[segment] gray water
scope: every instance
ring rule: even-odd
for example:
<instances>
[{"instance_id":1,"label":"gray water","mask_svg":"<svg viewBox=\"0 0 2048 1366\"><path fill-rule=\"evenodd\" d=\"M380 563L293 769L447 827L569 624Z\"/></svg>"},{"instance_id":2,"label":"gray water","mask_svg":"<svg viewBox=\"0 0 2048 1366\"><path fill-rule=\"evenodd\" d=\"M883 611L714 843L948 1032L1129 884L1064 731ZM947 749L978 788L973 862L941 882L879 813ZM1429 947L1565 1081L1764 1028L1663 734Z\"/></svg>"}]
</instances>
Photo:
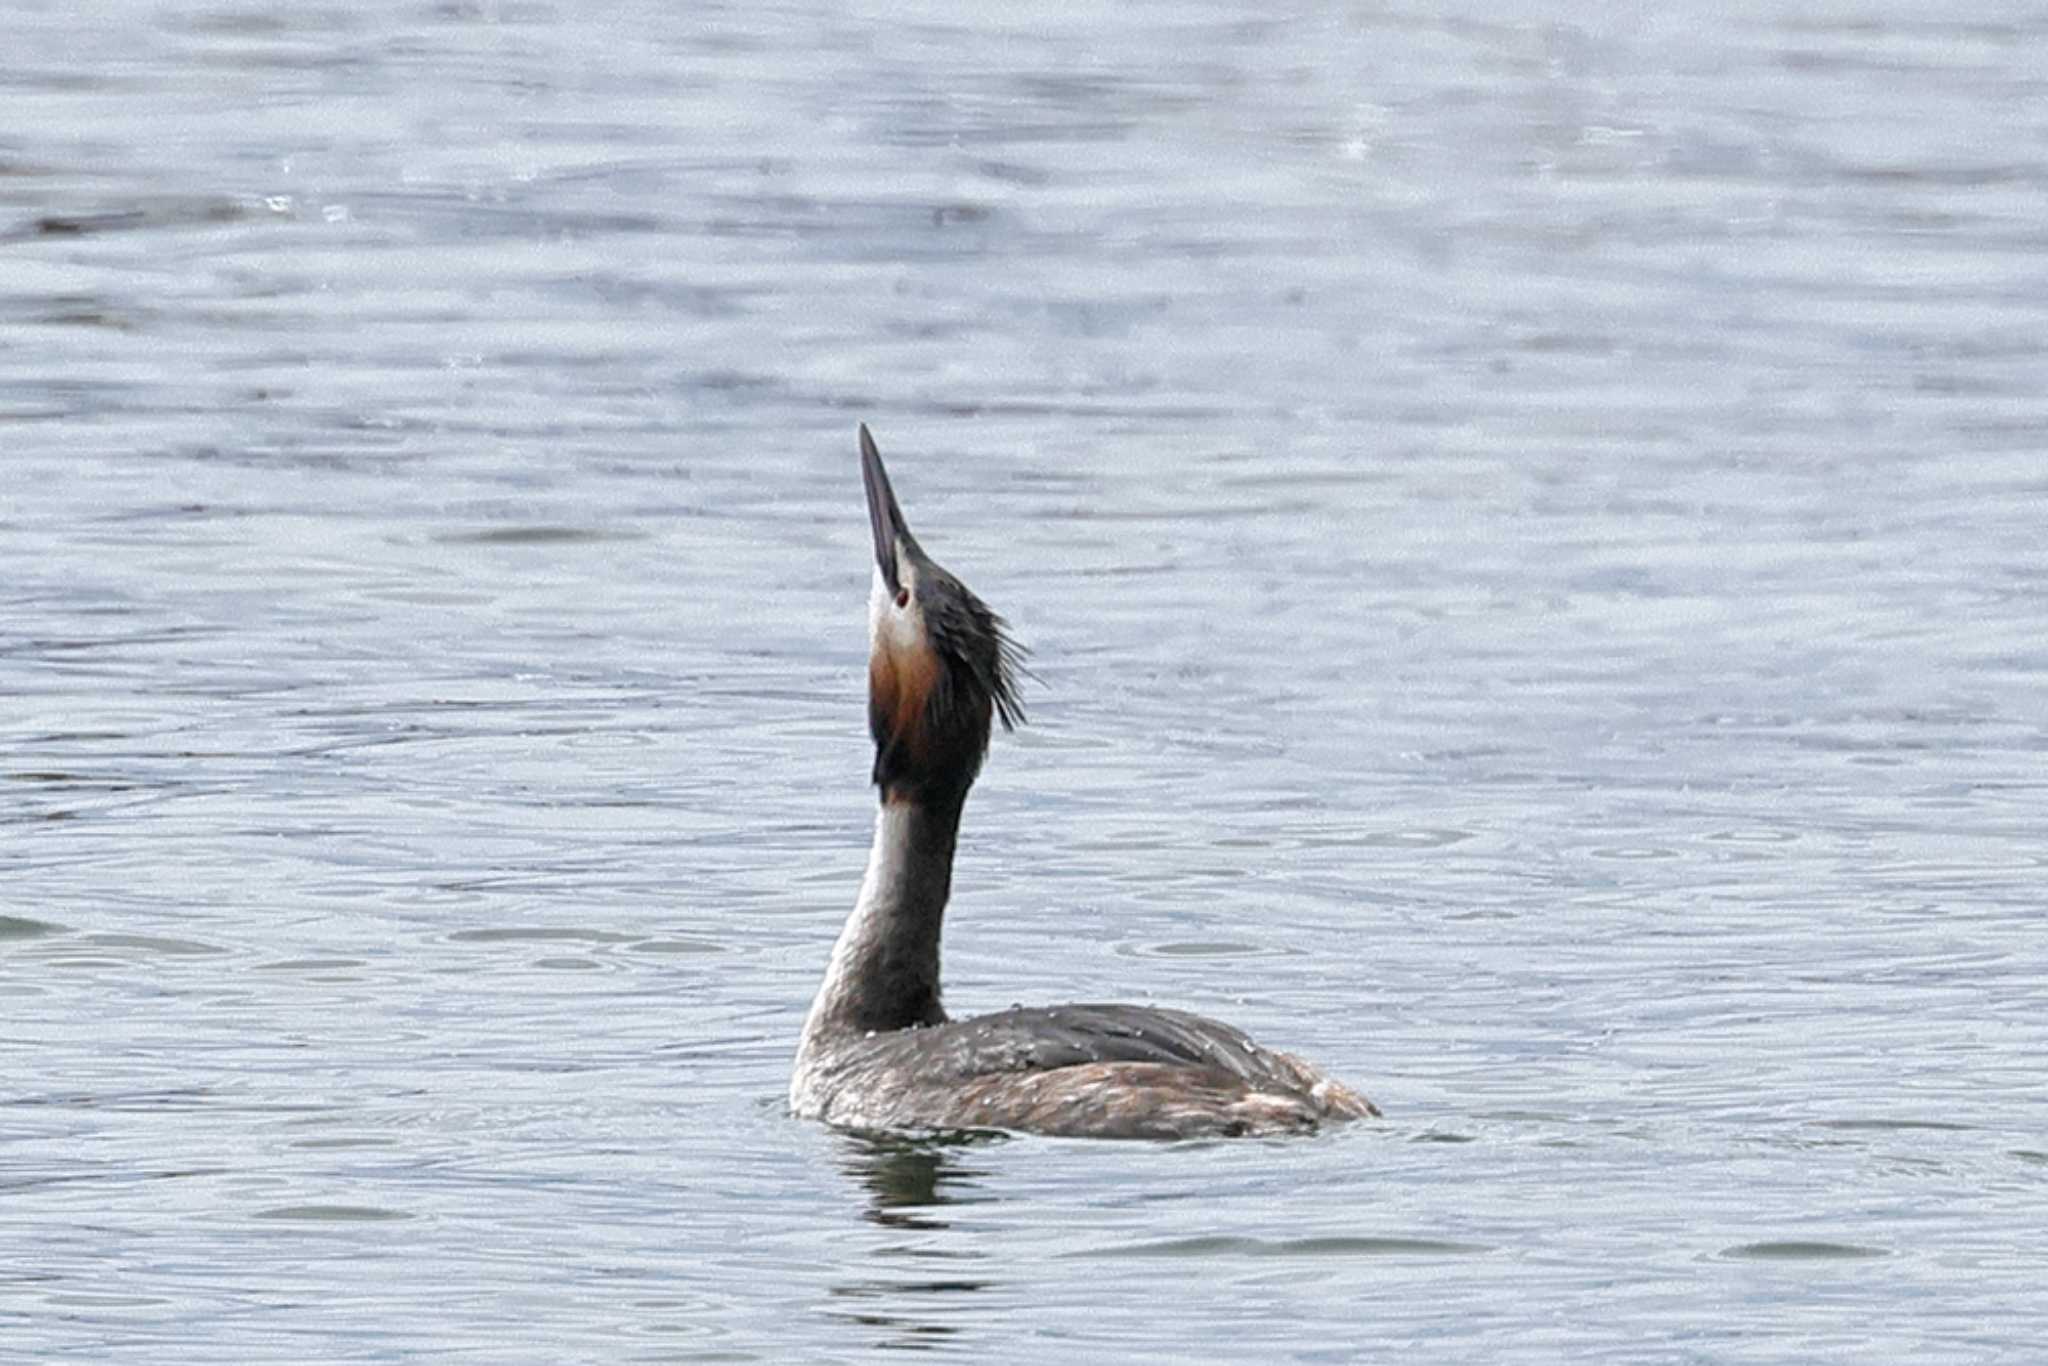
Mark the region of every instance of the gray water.
<instances>
[{"instance_id":1,"label":"gray water","mask_svg":"<svg viewBox=\"0 0 2048 1366\"><path fill-rule=\"evenodd\" d=\"M2029 6L1697 4L1605 21L1591 7L1329 7L1299 20L1208 4L891 9L445 4L322 9L255 2L13 9L0 111L0 1357L111 1360L819 1361L918 1349L982 1360L2036 1361L2048 1332L2048 940L2048 24ZM956 1012L1066 999L1151 999L1220 1015L1319 1060L1381 1103L1385 1122L1291 1143L875 1142L792 1121L781 1098L795 1031L859 876L871 816L862 692L868 549L853 441L872 423L915 528L1034 648L1029 727L998 739L969 813L946 963Z\"/></svg>"}]
</instances>

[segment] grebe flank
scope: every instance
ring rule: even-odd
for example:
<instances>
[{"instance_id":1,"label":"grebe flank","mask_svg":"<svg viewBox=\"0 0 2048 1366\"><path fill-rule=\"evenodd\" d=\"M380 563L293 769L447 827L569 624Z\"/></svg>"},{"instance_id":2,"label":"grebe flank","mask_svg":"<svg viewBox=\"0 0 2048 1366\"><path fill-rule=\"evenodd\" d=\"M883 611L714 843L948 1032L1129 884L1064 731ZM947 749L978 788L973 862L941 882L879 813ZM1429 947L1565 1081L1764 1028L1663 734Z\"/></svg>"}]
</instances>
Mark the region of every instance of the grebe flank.
<instances>
[{"instance_id":1,"label":"grebe flank","mask_svg":"<svg viewBox=\"0 0 2048 1366\"><path fill-rule=\"evenodd\" d=\"M940 1002L940 936L963 805L986 751L994 719L1009 729L1023 719L1014 684L1020 653L1000 617L923 551L909 530L867 427L860 426L858 443L876 560L870 602L869 718L880 807L864 881L803 1027L788 1096L795 1115L860 1130L1003 1129L1072 1136L1167 1138L1295 1132L1379 1113L1368 1100L1295 1056L1262 1048L1235 1028L1191 1013L1133 1005L1087 1004L1015 1009L950 1021Z\"/></svg>"}]
</instances>

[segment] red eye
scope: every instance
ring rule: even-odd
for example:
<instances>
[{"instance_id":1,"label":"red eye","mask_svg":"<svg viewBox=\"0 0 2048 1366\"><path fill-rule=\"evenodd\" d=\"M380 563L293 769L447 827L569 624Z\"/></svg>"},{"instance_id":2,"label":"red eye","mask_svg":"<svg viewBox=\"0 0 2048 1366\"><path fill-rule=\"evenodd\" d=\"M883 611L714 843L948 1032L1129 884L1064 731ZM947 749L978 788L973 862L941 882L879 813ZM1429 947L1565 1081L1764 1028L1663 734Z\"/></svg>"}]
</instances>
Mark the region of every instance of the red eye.
<instances>
[{"instance_id":1,"label":"red eye","mask_svg":"<svg viewBox=\"0 0 2048 1366\"><path fill-rule=\"evenodd\" d=\"M900 610L908 607L910 599L910 594L908 589L899 589L895 598L895 606Z\"/></svg>"}]
</instances>

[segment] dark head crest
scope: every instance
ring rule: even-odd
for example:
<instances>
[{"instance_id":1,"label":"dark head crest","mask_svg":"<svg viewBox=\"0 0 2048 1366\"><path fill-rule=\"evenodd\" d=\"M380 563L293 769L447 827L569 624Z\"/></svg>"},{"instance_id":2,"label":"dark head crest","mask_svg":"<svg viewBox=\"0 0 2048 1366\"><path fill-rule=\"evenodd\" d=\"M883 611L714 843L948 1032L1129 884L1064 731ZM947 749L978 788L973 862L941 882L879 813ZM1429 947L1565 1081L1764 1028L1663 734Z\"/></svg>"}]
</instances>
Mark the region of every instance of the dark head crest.
<instances>
[{"instance_id":1,"label":"dark head crest","mask_svg":"<svg viewBox=\"0 0 2048 1366\"><path fill-rule=\"evenodd\" d=\"M1011 730L1025 719L1016 688L1024 654L1002 619L956 577L927 556L910 533L871 436L864 425L860 429L863 476L875 545L876 583L871 609L870 726L876 749L873 777L885 800L933 800L963 797L979 771L994 720Z\"/></svg>"}]
</instances>

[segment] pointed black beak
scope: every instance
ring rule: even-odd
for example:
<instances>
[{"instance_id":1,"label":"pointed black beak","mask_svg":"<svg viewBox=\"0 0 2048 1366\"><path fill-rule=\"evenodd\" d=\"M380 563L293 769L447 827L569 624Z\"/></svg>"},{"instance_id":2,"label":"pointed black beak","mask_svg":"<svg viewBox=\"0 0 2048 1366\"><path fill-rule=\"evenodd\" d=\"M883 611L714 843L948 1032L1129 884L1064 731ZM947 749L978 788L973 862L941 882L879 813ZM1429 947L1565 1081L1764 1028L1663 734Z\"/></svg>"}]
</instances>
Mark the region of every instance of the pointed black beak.
<instances>
[{"instance_id":1,"label":"pointed black beak","mask_svg":"<svg viewBox=\"0 0 2048 1366\"><path fill-rule=\"evenodd\" d=\"M871 524L876 562L889 592L893 595L902 591L897 565L899 543L911 547L915 545L888 479L877 448L864 422L859 428L862 475Z\"/></svg>"}]
</instances>

